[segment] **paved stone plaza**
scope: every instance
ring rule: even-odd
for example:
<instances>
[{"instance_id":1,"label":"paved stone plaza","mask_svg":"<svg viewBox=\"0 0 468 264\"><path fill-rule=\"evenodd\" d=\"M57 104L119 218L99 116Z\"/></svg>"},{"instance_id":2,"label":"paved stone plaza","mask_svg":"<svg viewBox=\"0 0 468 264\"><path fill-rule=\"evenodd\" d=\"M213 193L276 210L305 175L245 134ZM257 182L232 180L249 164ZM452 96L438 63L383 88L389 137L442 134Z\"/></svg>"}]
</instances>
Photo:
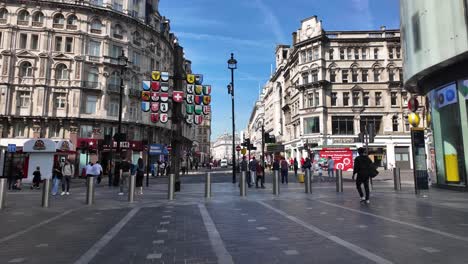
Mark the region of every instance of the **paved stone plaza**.
<instances>
[{"instance_id":1,"label":"paved stone plaza","mask_svg":"<svg viewBox=\"0 0 468 264\"><path fill-rule=\"evenodd\" d=\"M230 182L231 177L228 171L213 172L213 198L204 199L204 174L191 174L182 178L182 191L176 194L174 201L167 201L167 178L150 179L150 187L131 204L127 203L127 196L117 196L118 189L105 186L96 187L96 205L86 207L84 182L74 180L71 196L51 196L50 208L41 208L41 192L28 190L7 193L7 209L0 212L0 263L360 263L468 263L468 199L464 193L435 189L416 197L410 184L404 184L402 191L393 192L393 182L386 179L385 173L375 182L370 205L360 204L353 182L345 181L343 193L335 193L335 182L313 182L313 194L304 194L304 185L296 182L292 175L289 185L281 185L280 196L272 196L271 180L267 180L267 189L248 189L246 198L240 198L237 185Z\"/></svg>"}]
</instances>

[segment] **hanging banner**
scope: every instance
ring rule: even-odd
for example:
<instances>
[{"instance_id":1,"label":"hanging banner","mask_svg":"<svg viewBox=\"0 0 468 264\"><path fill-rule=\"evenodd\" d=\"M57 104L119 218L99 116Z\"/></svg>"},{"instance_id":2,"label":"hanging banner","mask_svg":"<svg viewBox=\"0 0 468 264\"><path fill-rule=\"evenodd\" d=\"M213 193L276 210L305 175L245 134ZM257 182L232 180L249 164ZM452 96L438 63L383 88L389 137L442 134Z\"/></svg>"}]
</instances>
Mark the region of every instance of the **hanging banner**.
<instances>
[{"instance_id":1,"label":"hanging banner","mask_svg":"<svg viewBox=\"0 0 468 264\"><path fill-rule=\"evenodd\" d=\"M199 105L195 105L195 114L197 115L201 115L203 112L203 106Z\"/></svg>"},{"instance_id":2,"label":"hanging banner","mask_svg":"<svg viewBox=\"0 0 468 264\"><path fill-rule=\"evenodd\" d=\"M203 107L203 114L207 115L211 113L211 107L210 105L206 105L204 106Z\"/></svg>"},{"instance_id":3,"label":"hanging banner","mask_svg":"<svg viewBox=\"0 0 468 264\"><path fill-rule=\"evenodd\" d=\"M194 118L194 123L198 125L202 123L203 121L203 116L201 115L195 115Z\"/></svg>"},{"instance_id":4,"label":"hanging banner","mask_svg":"<svg viewBox=\"0 0 468 264\"><path fill-rule=\"evenodd\" d=\"M161 104L160 102L160 111L164 113L168 112L169 108L169 107L168 103L166 103L162 102Z\"/></svg>"},{"instance_id":5,"label":"hanging banner","mask_svg":"<svg viewBox=\"0 0 468 264\"><path fill-rule=\"evenodd\" d=\"M196 85L195 88L195 94L197 95L201 95L203 92L203 86L201 85Z\"/></svg>"},{"instance_id":6,"label":"hanging banner","mask_svg":"<svg viewBox=\"0 0 468 264\"><path fill-rule=\"evenodd\" d=\"M193 104L194 102L194 95L190 94L189 93L186 97L186 102L189 104Z\"/></svg>"},{"instance_id":7,"label":"hanging banner","mask_svg":"<svg viewBox=\"0 0 468 264\"><path fill-rule=\"evenodd\" d=\"M203 100L203 96L196 95L194 98L194 100L195 104L199 105L202 104Z\"/></svg>"},{"instance_id":8,"label":"hanging banner","mask_svg":"<svg viewBox=\"0 0 468 264\"><path fill-rule=\"evenodd\" d=\"M167 92L169 89L169 83L163 83L165 82L161 83L161 91L163 92Z\"/></svg>"},{"instance_id":9,"label":"hanging banner","mask_svg":"<svg viewBox=\"0 0 468 264\"><path fill-rule=\"evenodd\" d=\"M169 99L169 94L167 93L160 93L159 96L161 101L163 102L167 102Z\"/></svg>"},{"instance_id":10,"label":"hanging banner","mask_svg":"<svg viewBox=\"0 0 468 264\"><path fill-rule=\"evenodd\" d=\"M189 124L193 124L194 119L194 115L190 114L189 113L186 117L186 122Z\"/></svg>"},{"instance_id":11,"label":"hanging banner","mask_svg":"<svg viewBox=\"0 0 468 264\"><path fill-rule=\"evenodd\" d=\"M192 104L187 104L186 107L186 113L189 114L193 114L194 112L195 106Z\"/></svg>"},{"instance_id":12,"label":"hanging banner","mask_svg":"<svg viewBox=\"0 0 468 264\"><path fill-rule=\"evenodd\" d=\"M209 105L211 101L211 96L205 96L207 95L203 96L203 104L205 105Z\"/></svg>"}]
</instances>

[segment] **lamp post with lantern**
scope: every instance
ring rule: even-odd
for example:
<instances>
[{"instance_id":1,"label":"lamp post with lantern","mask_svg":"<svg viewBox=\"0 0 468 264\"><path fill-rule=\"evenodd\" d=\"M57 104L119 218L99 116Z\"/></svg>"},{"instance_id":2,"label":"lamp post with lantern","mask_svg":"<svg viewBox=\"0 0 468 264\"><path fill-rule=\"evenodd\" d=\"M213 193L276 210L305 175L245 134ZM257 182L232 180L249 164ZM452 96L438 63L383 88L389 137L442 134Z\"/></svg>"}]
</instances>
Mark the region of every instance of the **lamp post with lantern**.
<instances>
[{"instance_id":1,"label":"lamp post with lantern","mask_svg":"<svg viewBox=\"0 0 468 264\"><path fill-rule=\"evenodd\" d=\"M236 184L236 164L235 143L235 124L234 97L234 70L237 69L237 60L233 58L235 57L233 53L231 53L231 58L227 61L228 65L228 69L232 70L231 71L231 82L228 86L228 92L231 96L232 104L232 162L233 166L232 171L232 182Z\"/></svg>"}]
</instances>

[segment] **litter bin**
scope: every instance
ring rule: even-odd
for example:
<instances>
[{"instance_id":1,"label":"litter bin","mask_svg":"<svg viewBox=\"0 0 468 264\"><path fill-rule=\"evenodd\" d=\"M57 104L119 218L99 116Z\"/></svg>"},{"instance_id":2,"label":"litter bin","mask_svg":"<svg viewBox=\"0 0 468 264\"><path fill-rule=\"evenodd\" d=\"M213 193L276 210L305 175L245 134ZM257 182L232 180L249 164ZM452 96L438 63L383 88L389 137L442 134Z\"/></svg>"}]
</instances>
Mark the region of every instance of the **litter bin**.
<instances>
[{"instance_id":1,"label":"litter bin","mask_svg":"<svg viewBox=\"0 0 468 264\"><path fill-rule=\"evenodd\" d=\"M305 179L304 173L299 173L298 176L298 182L300 183L304 183L304 177Z\"/></svg>"}]
</instances>

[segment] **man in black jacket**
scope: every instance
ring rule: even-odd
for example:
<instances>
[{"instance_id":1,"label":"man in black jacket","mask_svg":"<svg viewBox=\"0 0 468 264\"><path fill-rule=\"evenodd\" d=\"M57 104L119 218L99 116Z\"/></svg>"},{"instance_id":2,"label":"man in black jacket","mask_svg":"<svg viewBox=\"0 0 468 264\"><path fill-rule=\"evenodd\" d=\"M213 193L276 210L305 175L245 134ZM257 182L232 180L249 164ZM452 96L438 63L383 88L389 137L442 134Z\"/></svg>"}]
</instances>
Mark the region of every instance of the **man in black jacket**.
<instances>
[{"instance_id":1,"label":"man in black jacket","mask_svg":"<svg viewBox=\"0 0 468 264\"><path fill-rule=\"evenodd\" d=\"M372 167L372 161L365 153L365 148L359 148L358 151L359 156L355 158L354 163L354 167L352 179L354 180L356 174L357 174L356 183L356 187L358 191L360 196L361 202L365 202L368 204L370 203L369 198L369 186L370 170ZM365 198L360 185L364 184L365 194Z\"/></svg>"}]
</instances>

